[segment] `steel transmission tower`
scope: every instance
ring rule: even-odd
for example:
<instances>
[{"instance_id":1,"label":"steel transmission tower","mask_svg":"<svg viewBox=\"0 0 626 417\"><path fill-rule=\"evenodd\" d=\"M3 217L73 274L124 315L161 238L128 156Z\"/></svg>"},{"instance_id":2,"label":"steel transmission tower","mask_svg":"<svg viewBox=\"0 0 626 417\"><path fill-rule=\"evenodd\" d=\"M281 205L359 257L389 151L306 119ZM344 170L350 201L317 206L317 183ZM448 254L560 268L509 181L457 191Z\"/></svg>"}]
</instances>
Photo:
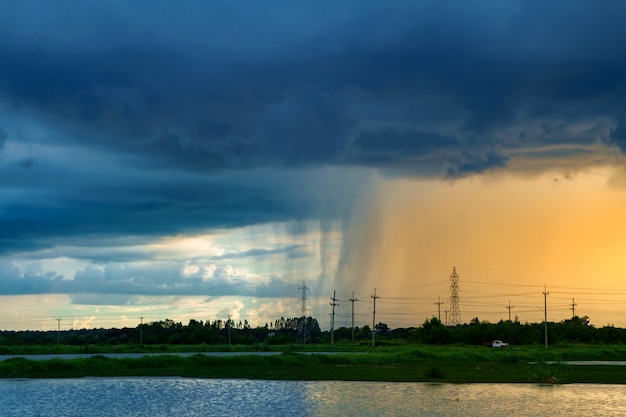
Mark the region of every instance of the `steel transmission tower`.
<instances>
[{"instance_id":1,"label":"steel transmission tower","mask_svg":"<svg viewBox=\"0 0 626 417\"><path fill-rule=\"evenodd\" d=\"M453 271L450 277L450 325L455 326L461 324L461 318L459 304L459 277L456 271L456 267L453 267Z\"/></svg>"},{"instance_id":2,"label":"steel transmission tower","mask_svg":"<svg viewBox=\"0 0 626 417\"><path fill-rule=\"evenodd\" d=\"M297 340L305 344L310 341L310 337L309 318L310 312L308 307L309 305L309 289L306 285L303 279L302 286L298 290L300 295L299 302L299 307L298 311L300 318L298 325L298 331Z\"/></svg>"}]
</instances>

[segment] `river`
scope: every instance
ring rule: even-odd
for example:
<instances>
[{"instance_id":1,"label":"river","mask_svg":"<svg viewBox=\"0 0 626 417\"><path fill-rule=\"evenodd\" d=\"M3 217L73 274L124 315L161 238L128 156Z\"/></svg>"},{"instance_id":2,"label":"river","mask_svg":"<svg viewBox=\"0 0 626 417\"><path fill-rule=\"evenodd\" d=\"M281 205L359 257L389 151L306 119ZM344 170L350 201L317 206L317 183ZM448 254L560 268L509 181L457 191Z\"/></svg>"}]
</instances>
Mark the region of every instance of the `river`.
<instances>
[{"instance_id":1,"label":"river","mask_svg":"<svg viewBox=\"0 0 626 417\"><path fill-rule=\"evenodd\" d=\"M561 385L517 384L449 384L319 381L271 381L236 379L152 378L81 378L77 379L0 379L0 415L7 417L52 416L77 417L92 416L123 417L194 416L320 416L460 416L467 417L502 416L511 417L549 415L553 417L570 416L626 416L626 386L581 384Z\"/></svg>"}]
</instances>

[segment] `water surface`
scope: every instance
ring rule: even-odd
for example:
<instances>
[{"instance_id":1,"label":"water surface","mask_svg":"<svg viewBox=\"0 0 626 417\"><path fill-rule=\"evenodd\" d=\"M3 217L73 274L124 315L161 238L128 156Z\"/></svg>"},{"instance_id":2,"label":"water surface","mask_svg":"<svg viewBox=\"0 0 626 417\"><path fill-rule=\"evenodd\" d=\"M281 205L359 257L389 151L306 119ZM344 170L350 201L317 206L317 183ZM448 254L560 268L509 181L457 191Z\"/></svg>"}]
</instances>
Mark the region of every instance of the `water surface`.
<instances>
[{"instance_id":1,"label":"water surface","mask_svg":"<svg viewBox=\"0 0 626 417\"><path fill-rule=\"evenodd\" d=\"M291 416L461 416L465 417L502 416L622 416L626 415L626 386L580 384L560 385L510 384L447 384L323 381L275 381L174 378L83 378L79 379L22 379L0 380L0 416L51 416L79 417L88 416Z\"/></svg>"}]
</instances>

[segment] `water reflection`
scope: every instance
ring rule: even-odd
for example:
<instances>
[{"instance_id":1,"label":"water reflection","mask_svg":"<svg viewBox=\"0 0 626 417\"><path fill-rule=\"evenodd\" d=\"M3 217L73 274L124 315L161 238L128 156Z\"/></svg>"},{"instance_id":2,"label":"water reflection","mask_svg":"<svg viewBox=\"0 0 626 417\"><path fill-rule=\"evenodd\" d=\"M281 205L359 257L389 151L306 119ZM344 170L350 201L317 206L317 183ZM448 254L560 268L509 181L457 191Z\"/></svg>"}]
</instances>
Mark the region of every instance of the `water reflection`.
<instances>
[{"instance_id":1,"label":"water reflection","mask_svg":"<svg viewBox=\"0 0 626 417\"><path fill-rule=\"evenodd\" d=\"M205 416L410 416L523 416L621 416L626 415L626 385L588 385L582 384L560 385L504 384L438 384L324 381L272 381L160 378L86 378L82 379L0 380L0 416L16 416Z\"/></svg>"},{"instance_id":2,"label":"water reflection","mask_svg":"<svg viewBox=\"0 0 626 417\"><path fill-rule=\"evenodd\" d=\"M300 383L291 384L279 381L223 380L171 378L86 378L78 379L0 380L0 416L64 416L68 417L99 416L152 416L283 416L292 415L299 416L310 415L304 408L306 391L304 384Z\"/></svg>"},{"instance_id":3,"label":"water reflection","mask_svg":"<svg viewBox=\"0 0 626 417\"><path fill-rule=\"evenodd\" d=\"M548 414L554 417L577 416L626 416L626 387L619 385L587 385L583 384L565 385L503 384L435 384L413 383L387 383L365 382L357 383L327 382L309 385L309 399L316 404L316 416L374 416L378 415L401 416L454 416L475 417L487 415L492 416L535 416Z\"/></svg>"}]
</instances>

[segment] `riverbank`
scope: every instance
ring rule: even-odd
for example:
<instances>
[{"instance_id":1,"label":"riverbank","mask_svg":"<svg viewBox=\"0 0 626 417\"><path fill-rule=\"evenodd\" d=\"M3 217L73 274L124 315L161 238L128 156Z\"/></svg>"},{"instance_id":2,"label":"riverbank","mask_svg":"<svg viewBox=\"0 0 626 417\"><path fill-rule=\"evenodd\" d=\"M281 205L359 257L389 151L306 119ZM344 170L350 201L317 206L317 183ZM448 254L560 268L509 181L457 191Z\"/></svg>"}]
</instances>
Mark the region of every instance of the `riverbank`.
<instances>
[{"instance_id":1,"label":"riverbank","mask_svg":"<svg viewBox=\"0 0 626 417\"><path fill-rule=\"evenodd\" d=\"M32 360L22 357L0 361L0 377L7 378L121 377L134 376L175 376L205 378L237 378L279 380L323 380L413 382L482 383L602 383L626 384L626 374L621 366L598 365L576 366L564 363L569 360L626 360L626 346L574 346L558 348L526 347L503 349L493 349L469 346L448 346L442 347L422 346L364 349L354 352L336 352L332 355L289 351L272 355L245 354L224 356L216 356L197 353L178 355L145 356L130 358L112 358L97 354L85 358L67 359Z\"/></svg>"}]
</instances>

